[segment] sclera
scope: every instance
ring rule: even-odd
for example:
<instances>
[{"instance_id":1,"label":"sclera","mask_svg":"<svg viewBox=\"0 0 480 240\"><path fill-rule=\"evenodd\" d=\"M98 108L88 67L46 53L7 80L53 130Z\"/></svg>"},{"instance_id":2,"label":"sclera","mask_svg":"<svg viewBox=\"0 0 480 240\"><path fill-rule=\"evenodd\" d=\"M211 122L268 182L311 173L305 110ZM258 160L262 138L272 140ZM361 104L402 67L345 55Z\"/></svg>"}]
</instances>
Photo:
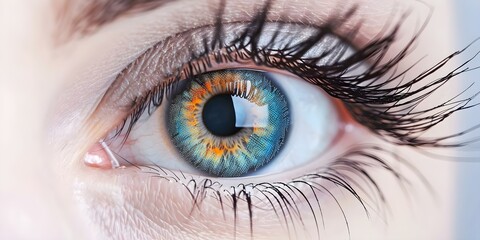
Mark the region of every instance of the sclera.
<instances>
[{"instance_id":1,"label":"sclera","mask_svg":"<svg viewBox=\"0 0 480 240\"><path fill-rule=\"evenodd\" d=\"M286 142L278 155L266 165L256 171L250 173L244 176L251 176L268 175L295 169L318 159L331 146L341 130L341 117L332 99L321 89L289 73L268 73L271 79L281 88L288 99L291 119L291 123ZM169 170L199 175L207 175L199 170L182 158L173 144L168 133L165 115L169 101L165 101L151 116L143 118L134 128L131 133L129 142L133 144L123 146L120 155L132 163L140 165L156 165ZM327 162L318 162L316 166L326 166ZM313 139L307 136L316 136Z\"/></svg>"}]
</instances>

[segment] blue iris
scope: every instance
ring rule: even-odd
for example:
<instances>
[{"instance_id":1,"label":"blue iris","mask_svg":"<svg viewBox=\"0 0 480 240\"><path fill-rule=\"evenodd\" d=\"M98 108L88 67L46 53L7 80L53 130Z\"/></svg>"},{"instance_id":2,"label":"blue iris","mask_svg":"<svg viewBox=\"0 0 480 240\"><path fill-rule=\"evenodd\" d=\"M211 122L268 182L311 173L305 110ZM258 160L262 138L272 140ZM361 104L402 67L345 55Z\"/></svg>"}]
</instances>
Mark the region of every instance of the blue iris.
<instances>
[{"instance_id":1,"label":"blue iris","mask_svg":"<svg viewBox=\"0 0 480 240\"><path fill-rule=\"evenodd\" d=\"M288 102L284 94L267 73L251 70L220 70L195 76L180 93L173 98L168 109L167 120L168 130L173 143L185 160L200 170L219 177L235 177L244 175L265 165L274 159L280 151L286 140L290 124L290 116Z\"/></svg>"}]
</instances>

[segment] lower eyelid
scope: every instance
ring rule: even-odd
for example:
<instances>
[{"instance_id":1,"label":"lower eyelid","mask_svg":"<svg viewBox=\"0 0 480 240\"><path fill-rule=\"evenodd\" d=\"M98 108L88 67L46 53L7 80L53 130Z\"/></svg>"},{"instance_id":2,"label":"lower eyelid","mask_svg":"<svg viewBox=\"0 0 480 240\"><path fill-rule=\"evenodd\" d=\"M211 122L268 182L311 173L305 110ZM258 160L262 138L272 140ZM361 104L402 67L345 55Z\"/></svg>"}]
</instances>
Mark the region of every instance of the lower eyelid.
<instances>
[{"instance_id":1,"label":"lower eyelid","mask_svg":"<svg viewBox=\"0 0 480 240\"><path fill-rule=\"evenodd\" d=\"M94 185L76 191L82 193L77 196L88 208L88 214L93 214L92 218L105 229L116 229L111 220L116 218L116 222L127 221L123 224L137 235L142 233L153 239L163 238L165 233L174 236L191 237L197 239L222 239L231 238L236 224L237 234L238 239L250 239L250 231L249 214L244 201L238 203L237 219L235 223L231 204L226 201L224 207L225 218L223 218L222 209L217 200L211 196L204 199L200 206L194 207L189 192L178 183L171 183L137 173L132 172L121 176L117 176L115 180L111 182L108 190ZM272 229L276 229L277 239L281 239L286 233L282 228L274 211L268 210L254 209L254 217L252 221L254 225L254 234L262 240L262 236L273 237ZM123 228L122 232L114 233L124 237L126 232ZM130 215L129 219L121 220L126 215ZM299 204L300 209L307 207Z\"/></svg>"},{"instance_id":2,"label":"lower eyelid","mask_svg":"<svg viewBox=\"0 0 480 240\"><path fill-rule=\"evenodd\" d=\"M234 225L232 211L228 211L229 206L225 206L225 220L222 215L218 215L221 208L216 200L208 197L202 205L201 210L193 208L193 202L188 192L178 183L172 183L147 176L130 169L110 180L106 189L94 184L86 188L79 188L77 197L88 207L88 214L93 214L92 218L105 229L117 229L111 219L116 219L115 222L127 221L123 224L137 235L142 232L150 238L157 239L163 239L166 233L173 236L191 237L197 239L211 239L217 237L218 239L231 238ZM255 221L257 234L263 229L271 229L271 226L277 226L275 214L267 210L264 215L259 216L263 221ZM245 238L250 237L249 224L245 224L244 220L239 220L237 228L238 232L237 236ZM248 214L248 210L237 211L238 217L244 219ZM111 233L123 237L126 232L124 228L119 233ZM125 214L130 215L129 219L119 220L124 218ZM199 238L198 234L207 234ZM265 221L267 215L269 220Z\"/></svg>"},{"instance_id":3,"label":"lower eyelid","mask_svg":"<svg viewBox=\"0 0 480 240\"><path fill-rule=\"evenodd\" d=\"M115 224L122 222L136 234L146 235L151 238L161 238L168 234L172 236L190 236L196 239L231 238L236 225L238 238L250 238L250 212L244 196L240 195L237 202L236 211L232 209L233 203L230 195L233 191L230 187L218 188L218 192L204 189L202 179L197 179L197 189L194 188L194 182L189 181L190 176L177 173L183 180L178 182L170 181L161 174L156 173L149 168L140 170L130 167L109 172L100 171L94 174L76 191L78 199L86 206L93 219L105 229L116 229ZM271 238L274 234L278 234L275 239L282 239L291 234L311 236L315 234L315 229L325 224L330 227L337 226L333 236L337 238L341 236L348 237L342 211L347 211L350 217L356 211L366 218L365 212L360 211L363 207L351 194L337 185L327 181L319 182L324 188L315 195L309 190L308 185L303 185L302 191L304 195L284 192L284 199L279 198L272 195L270 199L277 208L274 212L263 194L252 194L251 199L256 205L252 210L253 233L256 239ZM359 181L359 185L353 186L360 195L360 188L370 188ZM287 213L286 207L278 208L278 201L285 205L285 200L291 204ZM222 194L223 206L218 200L218 194ZM95 179L103 179L101 184L97 184ZM303 222L299 219L297 214L301 214ZM366 136L359 131L358 136ZM359 215L354 220L363 219ZM124 237L123 233L113 233ZM316 215L312 215L312 206ZM296 229L292 228L295 223ZM237 191L241 191L240 186Z\"/></svg>"}]
</instances>

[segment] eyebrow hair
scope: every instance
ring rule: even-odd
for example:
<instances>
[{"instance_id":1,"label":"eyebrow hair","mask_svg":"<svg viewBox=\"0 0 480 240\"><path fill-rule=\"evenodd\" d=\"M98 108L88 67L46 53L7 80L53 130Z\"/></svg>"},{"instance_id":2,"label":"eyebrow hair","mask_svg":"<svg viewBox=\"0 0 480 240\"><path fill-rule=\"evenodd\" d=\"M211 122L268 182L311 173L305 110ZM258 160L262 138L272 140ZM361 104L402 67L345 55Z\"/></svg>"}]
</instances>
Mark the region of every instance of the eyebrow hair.
<instances>
[{"instance_id":1,"label":"eyebrow hair","mask_svg":"<svg viewBox=\"0 0 480 240\"><path fill-rule=\"evenodd\" d=\"M58 0L61 1L56 10L57 14L57 19L60 26L58 29L58 36L64 41L74 37L82 37L90 34L94 32L102 26L111 22L123 16L137 14L153 10L163 6L168 3L179 0Z\"/></svg>"}]
</instances>

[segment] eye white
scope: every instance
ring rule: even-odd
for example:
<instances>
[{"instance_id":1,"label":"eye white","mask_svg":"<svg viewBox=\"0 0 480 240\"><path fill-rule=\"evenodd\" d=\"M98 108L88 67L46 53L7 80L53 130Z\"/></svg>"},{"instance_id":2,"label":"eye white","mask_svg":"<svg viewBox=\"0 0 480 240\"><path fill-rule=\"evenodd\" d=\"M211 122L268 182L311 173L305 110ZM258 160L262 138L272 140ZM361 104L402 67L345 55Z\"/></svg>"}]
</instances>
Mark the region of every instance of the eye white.
<instances>
[{"instance_id":1,"label":"eye white","mask_svg":"<svg viewBox=\"0 0 480 240\"><path fill-rule=\"evenodd\" d=\"M258 170L250 173L249 175L266 175L294 169L319 158L322 154L332 143L340 129L340 120L335 106L323 90L296 77L275 73L269 73L272 79L283 91L289 102L290 118L291 124L287 139L281 151L274 159ZM172 143L166 127L166 108L170 102L166 101L151 116L142 121L137 123L130 135L131 143L126 146L120 154L135 164L144 165L154 164L170 170L202 175L207 174L198 170L192 165L181 157Z\"/></svg>"}]
</instances>

